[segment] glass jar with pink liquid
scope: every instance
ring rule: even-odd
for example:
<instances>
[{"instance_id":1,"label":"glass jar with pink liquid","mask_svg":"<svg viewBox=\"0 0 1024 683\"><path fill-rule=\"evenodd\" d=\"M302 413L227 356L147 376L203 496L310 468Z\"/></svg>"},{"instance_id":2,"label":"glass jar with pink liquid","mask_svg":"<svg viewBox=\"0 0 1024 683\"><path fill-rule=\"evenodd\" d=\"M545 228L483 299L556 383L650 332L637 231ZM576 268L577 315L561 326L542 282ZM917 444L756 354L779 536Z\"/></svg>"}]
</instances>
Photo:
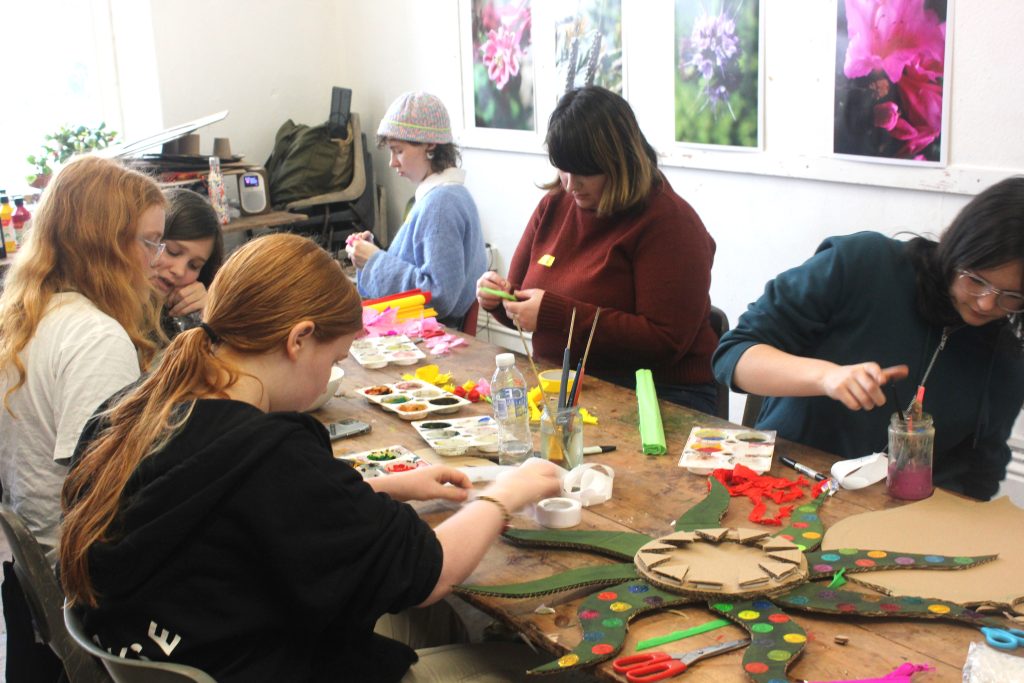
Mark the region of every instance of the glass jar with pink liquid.
<instances>
[{"instance_id":1,"label":"glass jar with pink liquid","mask_svg":"<svg viewBox=\"0 0 1024 683\"><path fill-rule=\"evenodd\" d=\"M905 416L893 413L888 430L888 457L887 490L892 497L904 500L918 500L929 497L933 491L932 475L933 463L934 428L931 415L923 412L914 417L909 413Z\"/></svg>"}]
</instances>

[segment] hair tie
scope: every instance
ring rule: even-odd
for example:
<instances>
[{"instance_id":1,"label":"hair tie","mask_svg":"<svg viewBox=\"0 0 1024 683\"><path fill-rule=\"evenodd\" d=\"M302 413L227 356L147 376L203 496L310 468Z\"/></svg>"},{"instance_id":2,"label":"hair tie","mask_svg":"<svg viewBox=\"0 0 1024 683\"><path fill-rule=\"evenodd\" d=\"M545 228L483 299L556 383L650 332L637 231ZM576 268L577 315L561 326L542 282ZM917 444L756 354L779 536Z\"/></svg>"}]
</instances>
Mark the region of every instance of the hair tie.
<instances>
[{"instance_id":1,"label":"hair tie","mask_svg":"<svg viewBox=\"0 0 1024 683\"><path fill-rule=\"evenodd\" d=\"M215 344L221 342L219 337L206 322L201 322L199 327L201 327L208 337L211 343Z\"/></svg>"}]
</instances>

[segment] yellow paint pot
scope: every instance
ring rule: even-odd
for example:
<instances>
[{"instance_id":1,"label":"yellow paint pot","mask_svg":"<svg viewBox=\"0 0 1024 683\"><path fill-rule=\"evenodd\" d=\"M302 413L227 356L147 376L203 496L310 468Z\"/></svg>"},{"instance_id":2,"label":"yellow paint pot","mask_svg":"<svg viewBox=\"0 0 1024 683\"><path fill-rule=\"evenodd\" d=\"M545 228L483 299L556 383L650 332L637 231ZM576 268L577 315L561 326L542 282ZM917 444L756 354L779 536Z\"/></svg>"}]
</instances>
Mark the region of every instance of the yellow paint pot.
<instances>
[{"instance_id":1,"label":"yellow paint pot","mask_svg":"<svg viewBox=\"0 0 1024 683\"><path fill-rule=\"evenodd\" d=\"M561 370L553 369L539 373L539 377L542 389L545 395L557 397L559 392L561 375ZM570 370L568 374L568 384L565 389L567 394L572 387L575 376L575 370Z\"/></svg>"}]
</instances>

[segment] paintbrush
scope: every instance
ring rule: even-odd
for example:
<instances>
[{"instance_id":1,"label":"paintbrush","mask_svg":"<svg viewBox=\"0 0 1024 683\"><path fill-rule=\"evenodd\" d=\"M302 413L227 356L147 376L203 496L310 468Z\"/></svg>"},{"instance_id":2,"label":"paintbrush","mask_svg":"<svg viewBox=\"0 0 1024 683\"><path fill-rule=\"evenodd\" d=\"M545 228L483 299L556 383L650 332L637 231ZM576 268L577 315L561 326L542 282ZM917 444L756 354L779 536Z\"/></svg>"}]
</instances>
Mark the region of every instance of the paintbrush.
<instances>
[{"instance_id":1,"label":"paintbrush","mask_svg":"<svg viewBox=\"0 0 1024 683\"><path fill-rule=\"evenodd\" d=\"M581 384L585 369L585 365L587 360L596 329L597 324L601 311L601 307L597 307L583 355L578 365L570 398L572 402L571 405L577 405L581 391Z\"/></svg>"},{"instance_id":2,"label":"paintbrush","mask_svg":"<svg viewBox=\"0 0 1024 683\"><path fill-rule=\"evenodd\" d=\"M573 306L571 318L569 333L563 355L562 371L560 381L558 397L558 408L561 409L567 407L566 398L569 371L571 362L570 358L572 338L577 308Z\"/></svg>"},{"instance_id":3,"label":"paintbrush","mask_svg":"<svg viewBox=\"0 0 1024 683\"><path fill-rule=\"evenodd\" d=\"M531 352L525 338L517 318L511 318L518 332L524 348L524 353L528 360L535 378L537 385L542 397L542 401L546 404L547 400L540 379L539 373L532 357Z\"/></svg>"},{"instance_id":4,"label":"paintbrush","mask_svg":"<svg viewBox=\"0 0 1024 683\"><path fill-rule=\"evenodd\" d=\"M901 422L905 421L905 417L903 412L900 406L900 402L895 385L895 382L889 382L888 386L890 390L891 396L896 410L898 415Z\"/></svg>"}]
</instances>

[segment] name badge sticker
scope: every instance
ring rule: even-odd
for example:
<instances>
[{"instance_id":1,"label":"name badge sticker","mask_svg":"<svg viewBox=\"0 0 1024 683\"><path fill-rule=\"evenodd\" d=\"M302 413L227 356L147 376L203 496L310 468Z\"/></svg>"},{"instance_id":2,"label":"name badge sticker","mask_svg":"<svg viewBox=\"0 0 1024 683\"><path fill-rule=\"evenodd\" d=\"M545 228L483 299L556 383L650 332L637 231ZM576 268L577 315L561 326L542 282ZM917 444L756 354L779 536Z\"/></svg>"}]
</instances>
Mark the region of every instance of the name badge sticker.
<instances>
[{"instance_id":1,"label":"name badge sticker","mask_svg":"<svg viewBox=\"0 0 1024 683\"><path fill-rule=\"evenodd\" d=\"M544 254L537 262L538 264L549 268L552 266L555 260L554 256L550 254Z\"/></svg>"}]
</instances>

